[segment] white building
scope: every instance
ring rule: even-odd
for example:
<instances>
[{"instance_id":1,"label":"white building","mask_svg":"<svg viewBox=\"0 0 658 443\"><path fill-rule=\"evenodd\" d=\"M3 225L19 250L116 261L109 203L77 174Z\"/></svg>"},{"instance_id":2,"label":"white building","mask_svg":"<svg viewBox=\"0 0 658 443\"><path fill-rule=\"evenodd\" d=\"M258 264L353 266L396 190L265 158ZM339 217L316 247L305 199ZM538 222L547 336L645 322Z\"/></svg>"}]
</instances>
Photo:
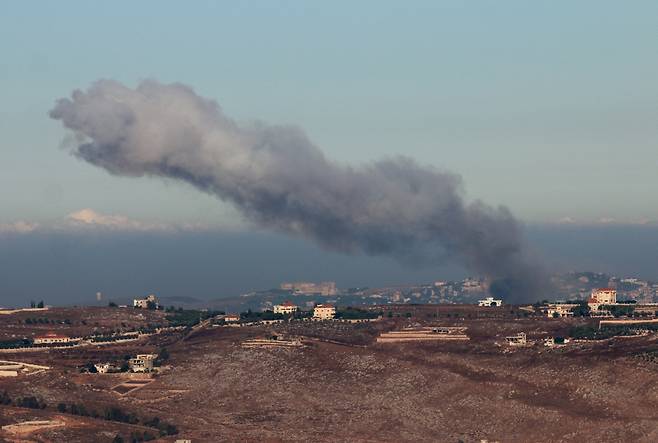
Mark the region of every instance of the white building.
<instances>
[{"instance_id":1,"label":"white building","mask_svg":"<svg viewBox=\"0 0 658 443\"><path fill-rule=\"evenodd\" d=\"M113 365L109 363L99 363L94 365L94 366L98 373L103 374L115 372L118 372L118 368L117 368Z\"/></svg>"},{"instance_id":2,"label":"white building","mask_svg":"<svg viewBox=\"0 0 658 443\"><path fill-rule=\"evenodd\" d=\"M151 372L154 367L154 362L157 357L157 354L137 354L135 358L130 358L129 363L130 367L133 372Z\"/></svg>"},{"instance_id":3,"label":"white building","mask_svg":"<svg viewBox=\"0 0 658 443\"><path fill-rule=\"evenodd\" d=\"M52 333L49 333L42 336L38 336L34 338L34 345L51 344L65 344L78 341L70 337L56 334Z\"/></svg>"},{"instance_id":4,"label":"white building","mask_svg":"<svg viewBox=\"0 0 658 443\"><path fill-rule=\"evenodd\" d=\"M495 299L492 297L485 297L487 298L478 301L478 306L484 307L483 306L489 307L494 306L500 306L504 305L502 299Z\"/></svg>"},{"instance_id":5,"label":"white building","mask_svg":"<svg viewBox=\"0 0 658 443\"><path fill-rule=\"evenodd\" d=\"M149 294L146 298L140 299L134 299L133 304L134 307L144 309L148 309L150 304L156 308L154 309L159 309L159 305L156 296L153 294Z\"/></svg>"},{"instance_id":6,"label":"white building","mask_svg":"<svg viewBox=\"0 0 658 443\"><path fill-rule=\"evenodd\" d=\"M276 314L282 314L286 315L293 314L298 311L298 306L294 305L293 303L289 301L285 301L285 302L279 305L275 305L273 308L273 312Z\"/></svg>"},{"instance_id":7,"label":"white building","mask_svg":"<svg viewBox=\"0 0 658 443\"><path fill-rule=\"evenodd\" d=\"M562 338L562 339L558 341L553 337L549 337L545 339L544 340L544 345L548 347L564 346L565 345L569 343L571 341L567 338Z\"/></svg>"},{"instance_id":8,"label":"white building","mask_svg":"<svg viewBox=\"0 0 658 443\"><path fill-rule=\"evenodd\" d=\"M313 316L314 319L321 320L329 320L334 318L336 313L336 309L333 305L327 304L320 304L315 306Z\"/></svg>"},{"instance_id":9,"label":"white building","mask_svg":"<svg viewBox=\"0 0 658 443\"><path fill-rule=\"evenodd\" d=\"M223 318L223 320L227 323L235 323L240 321L240 316L236 314L226 314Z\"/></svg>"}]
</instances>

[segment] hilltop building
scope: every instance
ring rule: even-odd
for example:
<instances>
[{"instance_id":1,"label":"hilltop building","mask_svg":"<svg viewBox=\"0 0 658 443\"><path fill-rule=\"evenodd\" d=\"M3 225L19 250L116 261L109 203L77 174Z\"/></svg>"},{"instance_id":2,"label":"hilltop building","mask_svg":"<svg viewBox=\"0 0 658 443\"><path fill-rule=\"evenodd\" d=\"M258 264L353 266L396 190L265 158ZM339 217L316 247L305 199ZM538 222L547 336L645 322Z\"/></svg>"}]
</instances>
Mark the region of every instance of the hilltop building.
<instances>
[{"instance_id":1,"label":"hilltop building","mask_svg":"<svg viewBox=\"0 0 658 443\"><path fill-rule=\"evenodd\" d=\"M498 307L503 305L503 300L501 299L495 299L492 297L485 297L487 298L478 301L478 306L484 307L482 306L490 307L494 307L492 306Z\"/></svg>"},{"instance_id":2,"label":"hilltop building","mask_svg":"<svg viewBox=\"0 0 658 443\"><path fill-rule=\"evenodd\" d=\"M142 299L134 299L133 304L134 308L149 309L158 309L159 305L156 296L151 294L146 297Z\"/></svg>"},{"instance_id":3,"label":"hilltop building","mask_svg":"<svg viewBox=\"0 0 658 443\"><path fill-rule=\"evenodd\" d=\"M53 333L49 333L42 336L35 337L33 342L35 345L58 344L66 344L71 343L77 341L77 340L71 338L71 337L60 335Z\"/></svg>"},{"instance_id":4,"label":"hilltop building","mask_svg":"<svg viewBox=\"0 0 658 443\"><path fill-rule=\"evenodd\" d=\"M280 288L284 290L289 290L297 294L317 294L325 296L336 295L337 291L335 282L328 282L315 283L309 282L288 282L280 284Z\"/></svg>"},{"instance_id":5,"label":"hilltop building","mask_svg":"<svg viewBox=\"0 0 658 443\"><path fill-rule=\"evenodd\" d=\"M235 323L240 321L240 316L236 314L226 314L223 318L224 322L229 323Z\"/></svg>"},{"instance_id":6,"label":"hilltop building","mask_svg":"<svg viewBox=\"0 0 658 443\"><path fill-rule=\"evenodd\" d=\"M593 290L590 297L588 301L589 308L593 311L597 311L601 305L612 305L617 303L616 296L617 298L617 291L613 288L599 288Z\"/></svg>"},{"instance_id":7,"label":"hilltop building","mask_svg":"<svg viewBox=\"0 0 658 443\"><path fill-rule=\"evenodd\" d=\"M325 304L320 304L314 307L313 318L317 320L330 320L334 318L336 313L336 309L333 305Z\"/></svg>"},{"instance_id":8,"label":"hilltop building","mask_svg":"<svg viewBox=\"0 0 658 443\"><path fill-rule=\"evenodd\" d=\"M285 302L279 305L275 305L273 308L273 312L276 314L281 314L288 315L293 314L298 311L298 306L289 301L285 301Z\"/></svg>"}]
</instances>

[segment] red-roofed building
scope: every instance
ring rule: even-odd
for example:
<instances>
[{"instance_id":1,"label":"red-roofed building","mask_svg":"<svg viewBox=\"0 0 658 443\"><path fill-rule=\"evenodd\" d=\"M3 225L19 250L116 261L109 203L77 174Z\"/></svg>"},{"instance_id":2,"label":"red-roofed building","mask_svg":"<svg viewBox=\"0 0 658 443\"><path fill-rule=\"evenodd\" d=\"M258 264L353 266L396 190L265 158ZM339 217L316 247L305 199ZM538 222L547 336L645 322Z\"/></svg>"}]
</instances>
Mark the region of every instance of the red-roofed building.
<instances>
[{"instance_id":1,"label":"red-roofed building","mask_svg":"<svg viewBox=\"0 0 658 443\"><path fill-rule=\"evenodd\" d=\"M285 302L279 305L275 305L272 311L276 314L282 314L286 315L293 314L298 310L298 306L289 301L285 301Z\"/></svg>"},{"instance_id":2,"label":"red-roofed building","mask_svg":"<svg viewBox=\"0 0 658 443\"><path fill-rule=\"evenodd\" d=\"M38 336L34 338L34 345L47 344L54 344L69 343L75 340L67 336L60 335L53 333L49 333L42 336Z\"/></svg>"}]
</instances>

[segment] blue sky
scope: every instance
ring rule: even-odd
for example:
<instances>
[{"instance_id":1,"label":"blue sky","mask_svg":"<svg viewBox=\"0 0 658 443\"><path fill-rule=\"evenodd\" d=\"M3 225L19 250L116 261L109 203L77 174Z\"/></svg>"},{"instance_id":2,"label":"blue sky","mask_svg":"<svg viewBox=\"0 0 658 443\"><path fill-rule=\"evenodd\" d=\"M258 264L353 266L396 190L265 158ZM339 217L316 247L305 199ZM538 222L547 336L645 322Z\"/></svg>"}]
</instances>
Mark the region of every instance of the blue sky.
<instances>
[{"instance_id":1,"label":"blue sky","mask_svg":"<svg viewBox=\"0 0 658 443\"><path fill-rule=\"evenodd\" d=\"M236 210L179 182L115 177L72 157L61 145L66 134L60 124L47 116L55 101L104 77L132 86L147 78L188 84L201 95L218 101L227 115L241 121L299 125L329 157L352 165L399 154L463 175L468 199L506 205L530 227L529 240L554 269L594 269L657 278L656 267L658 164L658 1L364 1L300 1L168 2L164 1L62 2L4 1L0 6L0 258L0 297L14 304L47 293L66 301L86 300L99 290L124 297L147 292L212 297L274 286L285 279L337 279L339 286L411 282L464 275L449 263L439 269L408 269L388 259L338 256L291 238L247 230ZM3 230L31 234L3 237ZM578 226L599 226L590 232ZM609 242L615 254L605 254ZM110 231L95 234L96 226Z\"/></svg>"},{"instance_id":2,"label":"blue sky","mask_svg":"<svg viewBox=\"0 0 658 443\"><path fill-rule=\"evenodd\" d=\"M354 164L401 153L463 175L469 197L506 205L527 222L553 222L566 217L588 223L602 218L633 222L658 219L658 206L652 204L658 183L657 164L658 117L658 2L559 1L555 2L439 2L340 2L40 2L3 2L0 18L0 202L0 222L23 220L46 223L83 208L157 222L201 223L231 226L239 223L235 211L180 184L112 177L73 158L59 146L65 132L46 116L55 100L100 78L112 78L132 85L147 77L190 84L199 94L217 99L228 114L240 120L300 125L330 157Z\"/></svg>"}]
</instances>

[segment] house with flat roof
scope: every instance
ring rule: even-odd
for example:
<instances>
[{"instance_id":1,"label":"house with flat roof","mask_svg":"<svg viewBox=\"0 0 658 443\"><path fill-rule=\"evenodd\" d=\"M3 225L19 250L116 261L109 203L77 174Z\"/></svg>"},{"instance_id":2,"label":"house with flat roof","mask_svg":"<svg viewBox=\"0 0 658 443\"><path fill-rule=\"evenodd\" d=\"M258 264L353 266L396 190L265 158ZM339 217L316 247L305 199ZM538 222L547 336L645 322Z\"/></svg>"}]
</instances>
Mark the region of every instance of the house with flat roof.
<instances>
[{"instance_id":1,"label":"house with flat roof","mask_svg":"<svg viewBox=\"0 0 658 443\"><path fill-rule=\"evenodd\" d=\"M136 357L130 359L129 362L130 369L134 372L151 372L154 367L154 362L157 357L157 354L137 354Z\"/></svg>"},{"instance_id":2,"label":"house with flat roof","mask_svg":"<svg viewBox=\"0 0 658 443\"><path fill-rule=\"evenodd\" d=\"M558 303L553 303L548 305L546 309L547 317L550 318L573 317L574 314L573 311L574 308L579 306L578 304Z\"/></svg>"},{"instance_id":3,"label":"house with flat roof","mask_svg":"<svg viewBox=\"0 0 658 443\"><path fill-rule=\"evenodd\" d=\"M336 309L333 305L327 304L319 304L315 306L313 314L313 319L320 320L330 320L334 318L336 314Z\"/></svg>"},{"instance_id":4,"label":"house with flat roof","mask_svg":"<svg viewBox=\"0 0 658 443\"><path fill-rule=\"evenodd\" d=\"M492 297L485 297L487 298L478 301L478 306L483 307L498 307L503 305L503 300L501 299L495 299Z\"/></svg>"},{"instance_id":5,"label":"house with flat roof","mask_svg":"<svg viewBox=\"0 0 658 443\"><path fill-rule=\"evenodd\" d=\"M276 304L273 308L273 312L276 314L281 314L288 315L293 314L298 310L298 306L297 306L290 301L285 301L284 303L277 305Z\"/></svg>"},{"instance_id":6,"label":"house with flat roof","mask_svg":"<svg viewBox=\"0 0 658 443\"><path fill-rule=\"evenodd\" d=\"M616 297L617 293L616 289L612 288L599 288L593 290L589 299L588 300L588 305L592 311L598 311L600 306L605 305L613 305L617 303Z\"/></svg>"}]
</instances>

